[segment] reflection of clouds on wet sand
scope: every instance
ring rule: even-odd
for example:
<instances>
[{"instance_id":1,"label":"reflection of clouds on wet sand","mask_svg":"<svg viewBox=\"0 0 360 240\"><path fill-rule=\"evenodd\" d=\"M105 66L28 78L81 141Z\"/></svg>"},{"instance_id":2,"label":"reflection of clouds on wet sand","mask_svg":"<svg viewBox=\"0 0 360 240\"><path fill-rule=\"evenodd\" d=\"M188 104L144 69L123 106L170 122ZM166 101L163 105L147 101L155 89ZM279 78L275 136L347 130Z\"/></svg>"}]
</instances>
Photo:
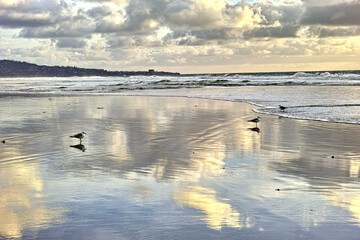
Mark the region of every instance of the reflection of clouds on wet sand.
<instances>
[{"instance_id":1,"label":"reflection of clouds on wet sand","mask_svg":"<svg viewBox=\"0 0 360 240\"><path fill-rule=\"evenodd\" d=\"M107 162L108 166L101 169L112 171L121 168L127 170L121 175L127 179L142 179L141 175L147 175L159 180L171 179L172 181L194 183L199 182L203 179L213 179L224 174L224 168L227 148L230 148L228 139L232 139L237 133L232 129L245 128L240 121L232 121L230 115L242 116L244 112L239 112L241 108L233 108L234 112L228 112L229 108L223 109L222 103L197 100L192 100L197 103L188 104L189 99L168 99L158 104L158 99L148 98L124 98L120 105L114 105L114 109L106 106L102 113L109 111L107 116L102 115L103 118L119 118L111 121L112 125L108 128L112 131L104 131L107 154L111 155L111 162ZM194 202L188 206L193 207L201 212L205 211L208 217L205 221L211 228L219 229L223 226L239 228L243 226L238 218L240 214L227 203L219 201L215 190L197 187L189 194L203 199L203 207ZM253 137L258 138L253 133L246 131L240 134L240 138L249 139L248 143L240 140L231 143L231 145L239 144L241 148L258 147L258 143L254 145ZM148 188L136 186L135 192L141 195L141 199L146 201L151 193ZM115 164L112 169L109 164ZM227 103L231 105L237 105L234 103ZM91 115L91 110L86 112ZM217 209L211 210L214 206ZM126 107L131 104L131 108Z\"/></svg>"},{"instance_id":2,"label":"reflection of clouds on wet sand","mask_svg":"<svg viewBox=\"0 0 360 240\"><path fill-rule=\"evenodd\" d=\"M202 218L207 224L211 228L216 230L220 230L224 227L241 228L251 228L250 220L246 217L242 217L241 214L234 210L230 204L226 203L227 199L220 199L216 197L216 193L214 190L195 185L191 185L179 192L176 192L173 197L174 201L176 202L201 211L204 215Z\"/></svg>"},{"instance_id":3,"label":"reflection of clouds on wet sand","mask_svg":"<svg viewBox=\"0 0 360 240\"><path fill-rule=\"evenodd\" d=\"M114 154L115 158L120 161L131 160L131 154L129 154L128 143L127 136L125 132L120 130L113 130L105 133L105 137L107 141L106 147L108 148L108 152L112 154Z\"/></svg>"},{"instance_id":4,"label":"reflection of clouds on wet sand","mask_svg":"<svg viewBox=\"0 0 360 240\"><path fill-rule=\"evenodd\" d=\"M360 135L355 133L359 131L359 126L354 125L323 123L285 119L275 121L273 117L263 122L262 140L262 154L266 156L272 156L267 161L267 169L278 172L286 177L285 187L291 186L294 181L305 186L301 187L295 187L294 190L300 191L314 193L321 197L323 201L330 200L331 205L342 208L351 212L356 218L358 223L360 223L358 210L359 206L358 192L358 188L354 187L352 183L357 181L359 177L360 166L358 145L360 142ZM313 220L316 226L321 222L326 222L328 218L331 214L326 210L321 213L317 212L317 219ZM320 213L322 217L318 218Z\"/></svg>"},{"instance_id":5,"label":"reflection of clouds on wet sand","mask_svg":"<svg viewBox=\"0 0 360 240\"><path fill-rule=\"evenodd\" d=\"M229 122L230 116L235 113L228 112L228 108L224 109L222 105L214 101L210 102L198 100L178 99L165 100L152 98L117 98L105 98L102 104L94 103L90 106L98 105L105 106L101 111L101 118L107 125L106 129L97 128L90 132L92 139L97 139L96 154L105 154L105 157L98 160L108 159L112 161L100 161L93 164L99 165L103 164L103 170L122 170L127 176L129 171L139 172L153 176L158 179L171 179L188 177L192 178L198 178L202 176L216 176L222 173L222 168L224 164L225 152L228 148L227 133L230 138L236 133L230 131L230 127L239 128L239 122ZM96 110L93 117L91 110L86 110L89 119L99 119L99 114ZM95 160L90 158L86 163L88 164ZM122 171L117 171L118 175ZM188 102L196 102L191 104Z\"/></svg>"},{"instance_id":6,"label":"reflection of clouds on wet sand","mask_svg":"<svg viewBox=\"0 0 360 240\"><path fill-rule=\"evenodd\" d=\"M358 159L351 159L350 162L350 177L353 178L359 178L360 176L360 160Z\"/></svg>"},{"instance_id":7,"label":"reflection of clouds on wet sand","mask_svg":"<svg viewBox=\"0 0 360 240\"><path fill-rule=\"evenodd\" d=\"M171 154L162 158L157 159L157 161L143 169L142 168L143 174L147 174L159 180L169 177L167 171L169 171L169 167L174 169L171 169L173 176L170 177L174 181L186 181L195 182L200 181L201 178L213 178L217 176L221 176L224 172L223 165L224 167L225 152L220 150L218 146L215 150L201 150L191 153L185 163L180 161L176 163L171 161ZM186 164L186 166L182 166L182 164ZM174 165L170 167L169 164Z\"/></svg>"},{"instance_id":8,"label":"reflection of clouds on wet sand","mask_svg":"<svg viewBox=\"0 0 360 240\"><path fill-rule=\"evenodd\" d=\"M350 213L354 218L355 219L353 219L356 224L360 226L360 195L356 192L349 192L343 191L345 192L337 192L325 197L330 201L331 201L332 205L340 207L345 209L349 211Z\"/></svg>"},{"instance_id":9,"label":"reflection of clouds on wet sand","mask_svg":"<svg viewBox=\"0 0 360 240\"><path fill-rule=\"evenodd\" d=\"M15 161L16 163L9 164L5 167L1 168L0 175L0 236L7 238L22 238L22 232L27 229L34 231L46 228L54 222L59 223L64 212L64 209L56 208L48 208L42 203L41 203L43 195L43 186L44 184L39 171L39 165L27 162L23 155L13 148L7 148L5 155L0 153L0 157L4 162L7 158L10 161Z\"/></svg>"},{"instance_id":10,"label":"reflection of clouds on wet sand","mask_svg":"<svg viewBox=\"0 0 360 240\"><path fill-rule=\"evenodd\" d=\"M332 185L337 185L345 179L349 172L348 161L334 159L330 164L329 159L322 160L318 155L327 153L330 149L338 154L344 151L338 143L339 138L343 143L350 142L346 134L329 129L322 129L309 122L297 122L293 120L280 120L276 118L266 118L259 124L260 134L248 130L252 125L247 122L251 107L240 107L237 103L175 98L131 98L93 98L96 103L83 105L88 119L100 119L108 123L107 129L103 130L99 121L99 128L92 131L92 138L100 141L97 155L106 154L107 158L86 159L86 164L100 165L102 170L112 172L127 179L136 178L140 175L145 175L161 181L183 181L197 185L204 179L220 179L224 177L227 154L235 151L239 153L240 160L249 158L249 154L260 154L261 161L252 163L256 165L244 167L256 168L257 174L248 177L272 175L271 171L289 176L298 176L292 179L284 178L283 183L279 187L274 181L266 182L262 181L263 186L253 186L256 191L249 190L248 197L260 196L281 202L291 196L292 192L301 189L317 189L322 191ZM326 221L328 213L324 211L311 212L311 207L302 202L303 209L295 214L290 211L269 211L288 218L296 222L305 229L318 225ZM216 189L208 189L213 195L190 189L188 196L197 194L208 199L221 199L216 193ZM299 203L299 199L307 195L301 190L303 195L297 195L284 205L295 207ZM354 159L350 172L351 176L357 176L358 168ZM274 188L293 188L289 193L282 191L274 195ZM199 207L197 202L187 205L202 212L207 211ZM98 111L93 111L94 105L103 105L105 109ZM353 146L348 151L356 152ZM81 168L83 163L79 162L77 167ZM309 196L309 200L319 201Z\"/></svg>"},{"instance_id":11,"label":"reflection of clouds on wet sand","mask_svg":"<svg viewBox=\"0 0 360 240\"><path fill-rule=\"evenodd\" d=\"M330 193L330 195L326 197L332 202L334 206L338 206L348 210L352 215L355 219L354 220L360 227L360 195L357 190L360 189L356 186L356 182L353 182L355 183L350 186L350 184L343 184L341 187L341 191L338 191L334 193ZM351 178L355 179L359 178L360 168L360 160L358 159L351 159L349 162L349 174ZM353 191L348 191L351 189Z\"/></svg>"},{"instance_id":12,"label":"reflection of clouds on wet sand","mask_svg":"<svg viewBox=\"0 0 360 240\"><path fill-rule=\"evenodd\" d=\"M240 115L235 107L233 112L229 112L227 107L223 109L223 104L215 101L190 100L186 99L170 99L164 100L156 98L128 98L102 97L86 98L81 97L77 98L54 98L52 102L43 102L38 98L38 108L46 108L50 105L58 108L53 110L53 122L49 121L47 127L51 128L52 134L45 137L39 135L38 141L46 141L44 149L23 149L31 154L46 149L47 143L51 143L50 149L55 146L59 135L65 145L74 144L66 132L85 131L89 133L84 140L85 152L75 151L64 152L64 161L58 161L46 162L54 175L63 172L68 176L90 176L94 169L110 173L114 176L129 180L134 179L142 179L144 175L163 181L187 182L192 183L200 182L202 178L212 179L225 173L223 168L229 141L235 133L230 129L240 127L239 122L229 121L232 115ZM144 185L137 185L134 189L134 193L144 201L151 198L152 190ZM215 190L209 190L209 194L201 193L208 198L208 204L215 202L217 198ZM220 201L218 205L222 207L225 212L232 209L230 205ZM222 224L236 226L225 222L229 220L215 224ZM31 122L32 126L37 122Z\"/></svg>"},{"instance_id":13,"label":"reflection of clouds on wet sand","mask_svg":"<svg viewBox=\"0 0 360 240\"><path fill-rule=\"evenodd\" d=\"M23 164L21 157L6 168L12 171L11 175L0 168L1 178L13 180L17 175L20 180L14 187L12 200L23 196L23 200L9 210L26 208L29 216L45 228L62 217L61 210L49 209L33 201L33 193L39 203L43 189L43 184L37 163L44 164L51 182L55 177L66 180L63 187L67 192L66 183L73 184L88 183L88 192L93 199L111 201L114 212L118 211L127 218L125 208L138 212L138 207L150 208L147 216L165 213L163 209L179 208L183 217L193 213L209 228L217 230L231 227L233 232L243 228L268 230L275 224L272 220L278 220L287 227L287 221L306 232L327 224L332 216L351 212L355 222L360 223L358 191L350 182L359 178L359 165L356 142L360 142L359 136L348 134L357 130L352 126L336 126L264 116L259 125L260 133L250 131L248 127L254 127L247 120L254 117L250 106L237 103L202 100L197 99L121 97L63 97L46 103L44 108L52 104L52 113L43 126L36 116L12 121L12 127L4 130L10 132L16 129L19 139L23 140L22 153L2 153L8 158L16 159L17 155L32 158L31 163ZM86 152L76 151L68 146L75 143L69 137L69 133L84 131L88 133L84 141ZM16 211L15 216L23 219L15 228L18 235L32 221ZM1 214L15 215L2 205L10 205L10 199L1 196ZM92 186L97 182L104 184L104 189L111 188L105 197ZM71 192L80 200L84 193ZM7 236L3 226L0 221L0 233ZM95 213L104 218L102 209L97 209ZM31 179L31 185L24 184L24 178ZM345 224L352 225L344 215ZM122 203L117 202L120 194ZM133 221L142 220L141 216ZM330 155L337 155L333 160ZM0 185L5 193L5 186ZM185 219L182 226L187 224Z\"/></svg>"},{"instance_id":14,"label":"reflection of clouds on wet sand","mask_svg":"<svg viewBox=\"0 0 360 240\"><path fill-rule=\"evenodd\" d=\"M193 183L199 182L205 178L213 178L223 176L227 146L227 132L239 122L229 122L225 111L212 111L208 109L216 110L216 106L197 104L196 108L189 104L185 104L179 98L175 103L171 101L162 101L163 110L157 105L152 109L142 103L138 106L133 102L134 108L141 110L130 111L126 118L131 116L135 118L123 122L122 127L125 131L127 137L122 136L112 137L114 144L118 138L118 143L123 143L125 137L128 145L122 147L124 153L128 153L133 160L125 163L125 167L130 171L140 172L161 180L170 178L174 181ZM207 215L203 219L210 228L219 230L224 226L236 228L249 227L249 223L241 223L240 215L230 204L218 197L215 190L198 187L192 187L175 194L175 201L180 204L185 204ZM245 138L252 133L246 132L241 136ZM136 129L129 124L139 123ZM249 142L246 148L253 144ZM132 174L126 173L127 178ZM124 158L120 154L118 158ZM135 192L139 192L138 186ZM178 191L176 187L173 191ZM147 190L146 195L150 194Z\"/></svg>"},{"instance_id":15,"label":"reflection of clouds on wet sand","mask_svg":"<svg viewBox=\"0 0 360 240\"><path fill-rule=\"evenodd\" d=\"M208 149L204 147L204 150L197 151L190 156L190 160L191 164L187 173L184 177L188 174L188 179L192 179L194 180L198 178L211 178L222 175L224 172L223 167L225 164L224 160L226 156L225 151L225 146L217 146L216 149Z\"/></svg>"}]
</instances>

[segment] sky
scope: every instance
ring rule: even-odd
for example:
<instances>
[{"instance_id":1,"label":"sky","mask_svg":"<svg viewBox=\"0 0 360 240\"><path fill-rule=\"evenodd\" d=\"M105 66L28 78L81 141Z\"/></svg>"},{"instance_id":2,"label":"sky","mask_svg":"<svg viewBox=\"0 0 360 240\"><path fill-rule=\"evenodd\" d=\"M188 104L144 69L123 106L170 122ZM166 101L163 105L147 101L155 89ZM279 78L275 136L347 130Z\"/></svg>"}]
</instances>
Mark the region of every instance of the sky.
<instances>
[{"instance_id":1,"label":"sky","mask_svg":"<svg viewBox=\"0 0 360 240\"><path fill-rule=\"evenodd\" d=\"M241 0L62 0L0 0L0 59L10 59L48 65L73 66L91 68L103 68L109 70L146 70L152 68L163 71L174 71L182 73L209 73L242 72L343 70L360 70L360 0Z\"/></svg>"}]
</instances>

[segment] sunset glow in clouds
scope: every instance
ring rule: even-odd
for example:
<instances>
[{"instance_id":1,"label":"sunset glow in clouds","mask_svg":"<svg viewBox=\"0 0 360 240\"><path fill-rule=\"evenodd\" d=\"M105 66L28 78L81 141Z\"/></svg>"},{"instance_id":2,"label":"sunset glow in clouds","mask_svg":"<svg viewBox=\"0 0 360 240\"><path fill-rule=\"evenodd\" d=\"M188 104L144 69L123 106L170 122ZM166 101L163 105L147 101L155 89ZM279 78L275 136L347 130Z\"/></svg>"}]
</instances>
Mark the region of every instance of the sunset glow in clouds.
<instances>
[{"instance_id":1,"label":"sunset glow in clouds","mask_svg":"<svg viewBox=\"0 0 360 240\"><path fill-rule=\"evenodd\" d=\"M145 70L149 68L186 73L278 71L360 69L360 1L356 0L276 0L233 1L221 0L53 0L0 0L0 59L9 59L32 62L39 64L102 68L110 70Z\"/></svg>"}]
</instances>

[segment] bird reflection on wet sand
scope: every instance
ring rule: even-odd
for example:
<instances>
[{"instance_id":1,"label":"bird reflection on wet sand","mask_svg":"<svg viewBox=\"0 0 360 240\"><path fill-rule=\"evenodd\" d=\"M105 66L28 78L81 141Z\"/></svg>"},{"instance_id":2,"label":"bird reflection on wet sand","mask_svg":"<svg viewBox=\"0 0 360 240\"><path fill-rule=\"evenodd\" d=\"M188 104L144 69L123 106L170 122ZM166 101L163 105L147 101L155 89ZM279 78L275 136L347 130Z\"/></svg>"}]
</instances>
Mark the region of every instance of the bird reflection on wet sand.
<instances>
[{"instance_id":1,"label":"bird reflection on wet sand","mask_svg":"<svg viewBox=\"0 0 360 240\"><path fill-rule=\"evenodd\" d=\"M252 127L254 128L249 128L250 131L254 131L255 132L260 133L260 128L256 127Z\"/></svg>"},{"instance_id":2,"label":"bird reflection on wet sand","mask_svg":"<svg viewBox=\"0 0 360 240\"><path fill-rule=\"evenodd\" d=\"M79 144L75 145L70 145L70 147L75 148L82 151L83 152L87 151L86 150L86 147L82 144Z\"/></svg>"}]
</instances>

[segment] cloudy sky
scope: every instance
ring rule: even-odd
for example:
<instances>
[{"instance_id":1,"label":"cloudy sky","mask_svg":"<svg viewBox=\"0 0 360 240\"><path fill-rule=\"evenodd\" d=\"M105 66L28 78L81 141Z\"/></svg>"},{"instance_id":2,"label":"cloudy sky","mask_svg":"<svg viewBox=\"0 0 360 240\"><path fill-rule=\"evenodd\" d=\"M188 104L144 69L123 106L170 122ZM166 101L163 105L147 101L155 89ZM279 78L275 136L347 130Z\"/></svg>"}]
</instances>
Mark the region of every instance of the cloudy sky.
<instances>
[{"instance_id":1,"label":"cloudy sky","mask_svg":"<svg viewBox=\"0 0 360 240\"><path fill-rule=\"evenodd\" d=\"M153 67L158 70L177 71L182 73L225 72L284 71L317 70L360 69L360 0L203 0L0 0L0 59L9 59L33 62L39 64L102 68L110 70L146 70Z\"/></svg>"}]
</instances>

